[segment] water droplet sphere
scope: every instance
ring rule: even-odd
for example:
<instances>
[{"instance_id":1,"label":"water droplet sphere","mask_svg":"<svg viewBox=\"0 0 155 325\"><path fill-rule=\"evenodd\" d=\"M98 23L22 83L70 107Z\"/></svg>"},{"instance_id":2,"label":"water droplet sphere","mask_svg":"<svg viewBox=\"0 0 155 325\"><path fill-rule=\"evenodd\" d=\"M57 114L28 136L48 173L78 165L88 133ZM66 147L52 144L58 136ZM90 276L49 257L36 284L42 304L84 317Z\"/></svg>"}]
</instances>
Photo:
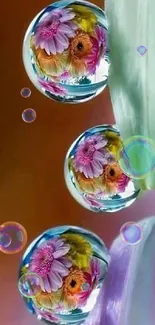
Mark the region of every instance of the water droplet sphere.
<instances>
[{"instance_id":1,"label":"water droplet sphere","mask_svg":"<svg viewBox=\"0 0 155 325\"><path fill-rule=\"evenodd\" d=\"M95 97L103 91L106 87L109 67L109 51L107 41L107 20L103 11L98 7L90 2L89 1L60 1L51 4L40 12L33 20L28 27L23 43L23 60L26 71L30 79L36 88L44 95L52 99L60 102L77 103L86 101Z\"/></svg>"},{"instance_id":2,"label":"water droplet sphere","mask_svg":"<svg viewBox=\"0 0 155 325\"><path fill-rule=\"evenodd\" d=\"M26 244L27 240L27 234L25 228L20 224L16 222L12 221L7 221L9 222L6 222L0 226L0 235L3 241L11 239L8 245L0 245L0 251L7 254L14 254L19 252L23 249ZM6 236L7 234L7 238Z\"/></svg>"},{"instance_id":3,"label":"water droplet sphere","mask_svg":"<svg viewBox=\"0 0 155 325\"><path fill-rule=\"evenodd\" d=\"M119 132L116 127L109 125L100 125L87 130L78 137L70 147L66 156L64 168L64 175L67 187L73 197L84 207L95 212L115 212L129 206L136 200L139 190L132 179L125 175L125 174L120 167L117 161L117 152L122 145L122 141Z\"/></svg>"},{"instance_id":4,"label":"water droplet sphere","mask_svg":"<svg viewBox=\"0 0 155 325\"><path fill-rule=\"evenodd\" d=\"M109 257L107 249L102 240L93 233L83 228L71 226L59 226L48 230L43 233L32 242L25 252L20 265L18 287L28 309L36 315L38 319L54 324L56 323L70 325L74 323L79 324L84 321L88 314L93 308L98 295L99 295L108 267L109 261ZM37 273L42 279L41 283L34 273Z\"/></svg>"}]
</instances>

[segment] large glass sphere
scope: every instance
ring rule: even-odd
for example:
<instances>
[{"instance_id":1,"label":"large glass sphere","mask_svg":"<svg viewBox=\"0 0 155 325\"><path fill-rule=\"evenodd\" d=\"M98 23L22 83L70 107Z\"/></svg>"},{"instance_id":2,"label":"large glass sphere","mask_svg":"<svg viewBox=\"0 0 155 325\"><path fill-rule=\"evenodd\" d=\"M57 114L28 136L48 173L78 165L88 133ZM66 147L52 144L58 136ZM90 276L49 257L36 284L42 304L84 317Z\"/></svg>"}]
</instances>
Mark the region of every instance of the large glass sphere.
<instances>
[{"instance_id":1,"label":"large glass sphere","mask_svg":"<svg viewBox=\"0 0 155 325\"><path fill-rule=\"evenodd\" d=\"M74 142L69 149L66 156L64 170L65 180L68 188L73 197L84 207L93 211L98 212L102 211L109 212L115 212L129 206L136 200L139 190L135 186L133 179L124 174L119 165L117 159L117 152L122 145L122 141L119 133L116 127L111 125L100 125L102 126L97 126L90 129L81 134Z\"/></svg>"},{"instance_id":2,"label":"large glass sphere","mask_svg":"<svg viewBox=\"0 0 155 325\"><path fill-rule=\"evenodd\" d=\"M72 1L60 1L53 3L41 11L33 20L30 24L26 32L23 44L23 59L25 68L30 79L37 89L50 98L61 102L76 103L83 102L93 98L103 91L107 84L108 69L109 65L107 42L107 21L104 13L100 8L93 4L86 1Z\"/></svg>"},{"instance_id":3,"label":"large glass sphere","mask_svg":"<svg viewBox=\"0 0 155 325\"><path fill-rule=\"evenodd\" d=\"M93 233L82 228L71 226L62 226L50 229L42 234L32 242L26 251L22 259L20 267L18 287L20 292L24 299L28 309L38 317L38 319L46 321L53 324L81 324L93 308L106 274L109 261L109 256L106 248L102 240Z\"/></svg>"}]
</instances>

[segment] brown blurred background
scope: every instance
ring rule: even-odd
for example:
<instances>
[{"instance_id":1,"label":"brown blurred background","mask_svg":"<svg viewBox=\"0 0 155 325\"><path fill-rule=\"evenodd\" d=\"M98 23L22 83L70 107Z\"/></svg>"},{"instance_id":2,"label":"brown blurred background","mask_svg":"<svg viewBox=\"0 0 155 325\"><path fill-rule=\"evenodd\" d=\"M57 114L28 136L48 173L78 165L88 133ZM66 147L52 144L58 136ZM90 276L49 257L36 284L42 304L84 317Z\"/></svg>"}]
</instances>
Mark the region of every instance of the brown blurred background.
<instances>
[{"instance_id":1,"label":"brown blurred background","mask_svg":"<svg viewBox=\"0 0 155 325\"><path fill-rule=\"evenodd\" d=\"M34 1L16 1L2 1L0 25L1 25L1 92L0 149L0 224L12 220L21 223L27 231L28 237L28 245L35 237L48 228L58 225L69 224L82 226L90 229L102 237L108 247L119 231L122 224L128 221L140 219L144 217L153 215L155 211L155 192L147 193L129 208L120 212L111 214L98 214L85 210L71 197L64 183L63 170L64 157L68 148L75 138L84 130L98 124L114 122L108 89L104 91L101 95L89 102L77 105L67 105L57 103L45 97L34 88L26 75L22 61L21 51L24 34L30 22L40 10L50 3L42 0ZM19 262L23 252L13 255L6 255L0 252L0 325L37 325L39 321L28 312L17 290L17 277ZM22 111L27 108L32 108L36 110L37 118L35 122L31 124L24 123L21 117ZM27 99L21 98L20 91L24 87L29 87L33 94ZM104 6L102 1L93 1L100 6Z\"/></svg>"}]
</instances>

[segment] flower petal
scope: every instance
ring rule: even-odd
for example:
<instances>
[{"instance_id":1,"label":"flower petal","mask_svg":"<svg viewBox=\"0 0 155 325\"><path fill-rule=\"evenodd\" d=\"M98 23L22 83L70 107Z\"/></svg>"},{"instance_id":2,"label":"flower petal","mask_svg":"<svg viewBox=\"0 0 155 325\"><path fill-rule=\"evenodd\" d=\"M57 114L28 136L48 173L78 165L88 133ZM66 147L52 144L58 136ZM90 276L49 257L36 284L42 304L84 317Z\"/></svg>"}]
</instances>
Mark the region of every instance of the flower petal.
<instances>
[{"instance_id":1,"label":"flower petal","mask_svg":"<svg viewBox=\"0 0 155 325\"><path fill-rule=\"evenodd\" d=\"M72 266L72 262L66 257L61 257L60 259L59 257L59 262L63 264L66 268L70 268Z\"/></svg>"},{"instance_id":2,"label":"flower petal","mask_svg":"<svg viewBox=\"0 0 155 325\"><path fill-rule=\"evenodd\" d=\"M56 259L63 256L67 254L70 249L70 246L66 244L67 245L65 245L61 248L57 250L53 253L53 257Z\"/></svg>"},{"instance_id":3,"label":"flower petal","mask_svg":"<svg viewBox=\"0 0 155 325\"><path fill-rule=\"evenodd\" d=\"M52 264L52 271L54 272L58 272L61 276L65 276L68 275L69 271L62 263L56 260L54 260Z\"/></svg>"},{"instance_id":4,"label":"flower petal","mask_svg":"<svg viewBox=\"0 0 155 325\"><path fill-rule=\"evenodd\" d=\"M45 276L43 279L45 292L46 291L49 293L52 291L51 284L49 280L48 276Z\"/></svg>"},{"instance_id":5,"label":"flower petal","mask_svg":"<svg viewBox=\"0 0 155 325\"><path fill-rule=\"evenodd\" d=\"M61 288L63 282L61 276L57 273L52 271L49 275L50 280L51 284L52 291L54 291L54 292L58 290L60 288Z\"/></svg>"}]
</instances>

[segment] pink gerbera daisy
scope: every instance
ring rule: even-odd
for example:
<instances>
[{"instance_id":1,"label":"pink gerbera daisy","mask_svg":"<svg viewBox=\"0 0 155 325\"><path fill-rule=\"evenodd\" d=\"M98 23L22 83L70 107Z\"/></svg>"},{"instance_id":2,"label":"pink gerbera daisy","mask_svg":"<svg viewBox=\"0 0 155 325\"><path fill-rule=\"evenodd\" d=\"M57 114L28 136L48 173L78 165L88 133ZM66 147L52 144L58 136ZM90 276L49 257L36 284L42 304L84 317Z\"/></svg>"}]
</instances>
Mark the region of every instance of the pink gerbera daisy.
<instances>
[{"instance_id":1,"label":"pink gerbera daisy","mask_svg":"<svg viewBox=\"0 0 155 325\"><path fill-rule=\"evenodd\" d=\"M81 294L80 292L79 299L79 306L82 306L86 304L89 297L92 291L97 284L101 275L101 265L98 259L94 258L91 260L90 267L90 273L86 272L84 272L84 276L86 281L87 286L88 284L88 289L86 286L86 290L84 290Z\"/></svg>"},{"instance_id":2,"label":"pink gerbera daisy","mask_svg":"<svg viewBox=\"0 0 155 325\"><path fill-rule=\"evenodd\" d=\"M46 91L50 92L52 94L56 95L63 96L67 94L67 90L63 87L58 86L55 82L51 81L46 81L42 79L39 79L38 81L42 88Z\"/></svg>"},{"instance_id":3,"label":"pink gerbera daisy","mask_svg":"<svg viewBox=\"0 0 155 325\"><path fill-rule=\"evenodd\" d=\"M93 37L91 37L91 41L93 45L92 48L91 53L86 57L85 62L87 67L87 71L91 74L94 74L96 70L96 68L98 64L98 60L100 52L99 47L99 43L97 39Z\"/></svg>"},{"instance_id":4,"label":"pink gerbera daisy","mask_svg":"<svg viewBox=\"0 0 155 325\"><path fill-rule=\"evenodd\" d=\"M95 31L99 44L99 46L103 46L104 50L104 52L105 52L107 45L107 31L102 27L98 25L97 24Z\"/></svg>"},{"instance_id":5,"label":"pink gerbera daisy","mask_svg":"<svg viewBox=\"0 0 155 325\"><path fill-rule=\"evenodd\" d=\"M72 21L71 21L75 16L71 9L68 9L63 8L59 9L56 9L51 11L38 25L35 32L34 33L34 44L36 48L36 49L40 47L40 48L45 50L49 56L51 54L61 53L66 49L68 48L69 44L69 38L74 37L75 35L75 31L77 30L78 26Z\"/></svg>"},{"instance_id":6,"label":"pink gerbera daisy","mask_svg":"<svg viewBox=\"0 0 155 325\"><path fill-rule=\"evenodd\" d=\"M66 244L64 239L60 239L56 238L57 239L52 239L48 241L47 242L36 249L31 258L30 265L30 271L34 272L38 274L39 274L43 281L44 285L44 289L49 293L53 291L57 291L58 289L62 287L63 281L63 277L67 276L69 272L69 268L70 268L72 264L67 257L64 256L68 253L69 249L70 251L70 245Z\"/></svg>"},{"instance_id":7,"label":"pink gerbera daisy","mask_svg":"<svg viewBox=\"0 0 155 325\"><path fill-rule=\"evenodd\" d=\"M107 163L107 158L104 156L107 155L107 149L103 148L107 145L108 140L103 136L101 135L93 135L89 137L84 139L79 145L76 150L75 156L73 160L73 165L75 169L76 173L78 171L84 174L86 178L92 178L97 177L101 175L103 171L103 165Z\"/></svg>"},{"instance_id":8,"label":"pink gerbera daisy","mask_svg":"<svg viewBox=\"0 0 155 325\"><path fill-rule=\"evenodd\" d=\"M118 189L118 191L122 193L123 192L125 191L126 187L128 184L130 180L130 178L124 174L122 174L121 178L119 180L117 185Z\"/></svg>"}]
</instances>

